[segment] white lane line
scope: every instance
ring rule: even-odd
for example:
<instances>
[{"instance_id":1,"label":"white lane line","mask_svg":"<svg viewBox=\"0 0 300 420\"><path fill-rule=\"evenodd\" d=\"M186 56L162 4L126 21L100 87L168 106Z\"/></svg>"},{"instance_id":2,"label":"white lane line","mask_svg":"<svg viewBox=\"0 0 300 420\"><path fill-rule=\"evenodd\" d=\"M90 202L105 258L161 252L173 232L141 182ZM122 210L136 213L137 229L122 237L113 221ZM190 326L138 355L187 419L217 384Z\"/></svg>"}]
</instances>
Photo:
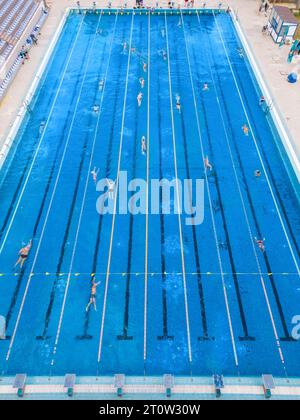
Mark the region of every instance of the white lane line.
<instances>
[{"instance_id":1,"label":"white lane line","mask_svg":"<svg viewBox=\"0 0 300 420\"><path fill-rule=\"evenodd\" d=\"M59 341L62 324L69 287L72 274L73 266L77 249L78 240L82 221L83 214L86 202L86 198L89 182L91 178L90 176L92 164L94 158L95 148L99 130L101 112L102 114L103 101L106 85L111 56L113 43L114 41L117 22L118 16L118 12L117 12L114 24L113 33L111 38L109 54L106 69L103 88L101 96L99 111L92 146L90 158L89 165L87 172L84 191L77 227L73 248L72 255L69 268L67 282L61 311L54 347L53 352L53 356L57 354L57 348ZM55 361L53 357L51 363L52 367Z\"/></svg>"},{"instance_id":2,"label":"white lane line","mask_svg":"<svg viewBox=\"0 0 300 420\"><path fill-rule=\"evenodd\" d=\"M63 83L66 73L79 37L85 16L83 16L75 39L70 53L62 75L59 86L57 91L45 125L44 130L39 142L36 150L31 164L19 197L11 219L1 245L0 250L0 255L1 255L5 246L9 234L13 224L22 199L28 183L30 177L42 143L44 138L55 106Z\"/></svg>"},{"instance_id":3,"label":"white lane line","mask_svg":"<svg viewBox=\"0 0 300 420\"><path fill-rule=\"evenodd\" d=\"M179 210L180 202L179 191L178 178L177 157L176 142L174 122L173 105L173 98L171 78L170 61L169 53L168 30L166 12L165 13L165 21L166 39L168 66L169 91L170 101L171 116L172 128L173 151L174 157L174 163L176 182L176 193L177 207ZM186 323L187 332L188 346L189 362L192 363L192 354L190 334L189 311L188 306L188 302L186 281L186 277L185 260L184 251L182 230L181 217L180 211L178 211L178 220L180 240L181 255L182 271L183 276L184 296L185 305Z\"/></svg>"},{"instance_id":4,"label":"white lane line","mask_svg":"<svg viewBox=\"0 0 300 420\"><path fill-rule=\"evenodd\" d=\"M218 94L214 75L213 75L211 59L206 51L207 61L209 65L211 78L213 82L214 89L218 105L219 112L221 119L224 132L234 172L236 183L238 189L241 202L246 223L253 252L257 266L258 272L263 290L268 310L274 333L278 350L280 357L282 363L285 364L280 342L270 302L265 284L261 267L258 256L257 249L255 245L255 241L246 207L245 201L243 197L242 189L240 183L239 178L234 160L233 154L230 143L228 132L226 126L224 115L221 107L221 103ZM200 28L201 28L200 16L197 11L197 16ZM210 35L205 34L206 37Z\"/></svg>"},{"instance_id":5,"label":"white lane line","mask_svg":"<svg viewBox=\"0 0 300 420\"><path fill-rule=\"evenodd\" d=\"M90 61L91 55L93 48L97 35L97 31L99 27L102 15L102 12L99 17L97 28L93 39L86 62L84 74L81 84L79 93L70 126L67 138L62 157L57 175L49 204L46 215L41 234L36 251L31 269L26 286L24 293L19 311L14 330L10 343L6 359L8 362L11 352L17 331L24 306L35 267L39 254L39 253L44 236L47 224L52 207L60 177L65 158L71 135L73 127L77 114L77 112L82 94L84 84L86 79L88 68Z\"/></svg>"},{"instance_id":6,"label":"white lane line","mask_svg":"<svg viewBox=\"0 0 300 420\"><path fill-rule=\"evenodd\" d=\"M270 191L283 231L293 260L299 276L300 274L300 269L295 255L287 232L278 206L277 201L270 182L268 174L263 161L253 129L242 95L234 72L228 53L221 31L215 15L213 11L214 18L216 25L223 47L230 68L238 93L242 106L249 128L254 142L257 153L265 175Z\"/></svg>"},{"instance_id":7,"label":"white lane line","mask_svg":"<svg viewBox=\"0 0 300 420\"><path fill-rule=\"evenodd\" d=\"M190 80L191 84L196 118L198 134L200 142L201 152L206 184L213 227L215 241L221 276L224 296L231 339L235 362L236 366L239 366L237 351L235 341L235 337L233 329L232 320L227 293L226 285L225 282L223 266L218 243L218 238L215 220L214 217L212 202L209 183L206 169L204 164L205 158L204 148L202 138L200 123L199 114L196 98L194 84L191 68L190 58L189 55L186 38L184 22L183 17L181 11L181 18L185 44L186 54L188 63Z\"/></svg>"},{"instance_id":8,"label":"white lane line","mask_svg":"<svg viewBox=\"0 0 300 420\"><path fill-rule=\"evenodd\" d=\"M146 360L147 354L147 315L148 293L148 250L149 228L149 176L150 154L150 85L151 77L150 79L151 49L151 36L150 32L151 24L150 12L149 11L148 20L148 90L147 113L147 153L146 186L146 216L145 249L145 274L144 281L145 279L144 310L144 361Z\"/></svg>"},{"instance_id":9,"label":"white lane line","mask_svg":"<svg viewBox=\"0 0 300 420\"><path fill-rule=\"evenodd\" d=\"M104 296L102 317L99 341L98 356L98 363L102 362L101 361L102 349L104 328L106 312L108 289L109 282L110 276L110 267L111 263L113 242L114 236L114 232L115 222L117 210L117 201L119 189L119 180L121 165L122 150L123 146L123 141L125 121L125 117L127 100L128 84L131 56L132 36L133 32L134 14L132 14L130 37L128 57L126 78L124 98L121 130L120 137L120 141L117 172L115 191L114 206L112 225L110 239L109 251L106 276L105 289Z\"/></svg>"}]
</instances>

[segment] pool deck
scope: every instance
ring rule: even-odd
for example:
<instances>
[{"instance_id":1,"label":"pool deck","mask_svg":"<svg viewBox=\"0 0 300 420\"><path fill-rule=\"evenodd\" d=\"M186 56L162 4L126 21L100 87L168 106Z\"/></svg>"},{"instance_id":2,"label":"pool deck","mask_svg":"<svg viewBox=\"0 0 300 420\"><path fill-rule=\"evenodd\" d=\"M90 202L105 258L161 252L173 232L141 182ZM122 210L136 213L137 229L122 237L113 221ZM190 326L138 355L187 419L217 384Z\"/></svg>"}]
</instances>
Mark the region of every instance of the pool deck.
<instances>
[{"instance_id":1,"label":"pool deck","mask_svg":"<svg viewBox=\"0 0 300 420\"><path fill-rule=\"evenodd\" d=\"M287 74L295 69L295 64L287 64L287 58L290 47L279 48L270 37L262 34L261 28L267 21L266 15L258 13L259 0L231 0L228 3L237 14L240 22L264 76L271 90L271 95L281 111L283 118L291 135L293 147L298 158L300 161L300 132L299 128L300 90L300 83L293 85L287 82ZM51 8L48 17L43 27L38 46L31 49L30 58L19 72L9 89L6 96L0 105L0 149L4 145L10 130L20 110L33 79L39 67L67 7L76 7L76 0L47 0ZM207 7L217 7L220 1L207 0ZM89 0L81 0L81 7L91 7L93 2ZM120 0L112 0L112 7L118 7L125 3ZM157 1L149 0L144 3L150 6L155 5ZM195 0L195 7L201 7L203 1ZM126 1L129 8L136 2L130 0ZM168 1L161 1L159 5L166 6ZM99 8L101 3L96 2Z\"/></svg>"}]
</instances>

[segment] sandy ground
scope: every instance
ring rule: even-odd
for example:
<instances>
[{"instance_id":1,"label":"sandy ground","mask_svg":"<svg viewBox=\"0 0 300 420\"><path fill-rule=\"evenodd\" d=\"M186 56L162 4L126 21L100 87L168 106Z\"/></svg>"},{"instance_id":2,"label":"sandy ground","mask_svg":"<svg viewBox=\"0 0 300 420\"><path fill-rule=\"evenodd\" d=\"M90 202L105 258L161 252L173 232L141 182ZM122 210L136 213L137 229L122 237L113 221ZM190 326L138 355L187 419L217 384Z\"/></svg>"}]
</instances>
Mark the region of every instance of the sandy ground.
<instances>
[{"instance_id":1,"label":"sandy ground","mask_svg":"<svg viewBox=\"0 0 300 420\"><path fill-rule=\"evenodd\" d=\"M271 89L272 96L279 106L292 137L293 144L299 160L300 156L300 130L299 126L300 102L300 82L294 85L288 84L286 75L294 69L296 65L287 63L289 47L279 48L269 36L263 35L261 31L262 27L267 21L266 17L258 12L260 0L231 0L222 5L229 4L237 13L241 24L256 58ZM48 17L42 29L42 34L37 47L31 49L30 58L20 70L0 106L0 149L4 142L28 91L34 77L66 8L76 6L76 0L48 0L51 9ZM215 7L220 1L206 0L207 7ZM89 0L81 0L81 6L91 7L93 2ZM120 0L111 0L113 7L125 4ZM156 5L156 1L151 0L145 1L148 6ZM203 1L195 0L195 7L202 7ZM99 8L106 4L102 1L95 1ZM129 8L134 2L130 0L126 2ZM168 1L162 1L160 5L165 6Z\"/></svg>"}]
</instances>

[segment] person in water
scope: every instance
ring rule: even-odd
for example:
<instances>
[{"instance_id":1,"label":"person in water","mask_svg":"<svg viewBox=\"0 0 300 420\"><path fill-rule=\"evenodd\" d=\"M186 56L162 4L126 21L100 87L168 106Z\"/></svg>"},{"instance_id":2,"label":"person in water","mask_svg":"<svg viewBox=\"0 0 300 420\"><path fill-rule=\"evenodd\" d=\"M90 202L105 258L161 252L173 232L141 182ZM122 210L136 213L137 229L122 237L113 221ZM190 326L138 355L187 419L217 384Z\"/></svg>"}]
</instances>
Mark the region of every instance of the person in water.
<instances>
[{"instance_id":1,"label":"person in water","mask_svg":"<svg viewBox=\"0 0 300 420\"><path fill-rule=\"evenodd\" d=\"M209 159L207 155L204 160L205 168L207 170L208 170L212 171L213 169L213 167L209 161Z\"/></svg>"},{"instance_id":2,"label":"person in water","mask_svg":"<svg viewBox=\"0 0 300 420\"><path fill-rule=\"evenodd\" d=\"M99 90L102 92L104 86L104 82L105 81L101 80L99 82Z\"/></svg>"},{"instance_id":3,"label":"person in water","mask_svg":"<svg viewBox=\"0 0 300 420\"><path fill-rule=\"evenodd\" d=\"M32 240L30 240L28 244L24 247L20 249L19 254L18 252L19 257L15 265L16 268L20 263L20 268L22 268L29 255L29 253L32 247Z\"/></svg>"},{"instance_id":4,"label":"person in water","mask_svg":"<svg viewBox=\"0 0 300 420\"><path fill-rule=\"evenodd\" d=\"M209 91L209 88L208 83L204 83L203 87L203 91Z\"/></svg>"},{"instance_id":5,"label":"person in water","mask_svg":"<svg viewBox=\"0 0 300 420\"><path fill-rule=\"evenodd\" d=\"M144 61L143 63L143 70L146 74L147 70L147 65Z\"/></svg>"},{"instance_id":6,"label":"person in water","mask_svg":"<svg viewBox=\"0 0 300 420\"><path fill-rule=\"evenodd\" d=\"M262 252L264 253L265 251L265 243L264 245L265 239L259 239L255 238L256 243L259 248L261 251Z\"/></svg>"},{"instance_id":7,"label":"person in water","mask_svg":"<svg viewBox=\"0 0 300 420\"><path fill-rule=\"evenodd\" d=\"M255 170L254 174L256 178L257 176L257 178L261 177L261 171L259 170Z\"/></svg>"},{"instance_id":8,"label":"person in water","mask_svg":"<svg viewBox=\"0 0 300 420\"><path fill-rule=\"evenodd\" d=\"M180 97L177 93L176 98L176 109L177 109L180 114L181 112L181 106Z\"/></svg>"},{"instance_id":9,"label":"person in water","mask_svg":"<svg viewBox=\"0 0 300 420\"><path fill-rule=\"evenodd\" d=\"M86 312L88 311L91 305L93 305L95 310L96 311L97 311L96 302L96 290L98 285L100 285L100 282L96 283L95 282L94 278L93 280L91 290L90 299L88 305L86 307Z\"/></svg>"},{"instance_id":10,"label":"person in water","mask_svg":"<svg viewBox=\"0 0 300 420\"><path fill-rule=\"evenodd\" d=\"M140 92L137 97L138 107L140 107L142 103L143 94Z\"/></svg>"},{"instance_id":11,"label":"person in water","mask_svg":"<svg viewBox=\"0 0 300 420\"><path fill-rule=\"evenodd\" d=\"M139 80L142 90L143 89L145 84L145 81L143 77L142 76Z\"/></svg>"},{"instance_id":12,"label":"person in water","mask_svg":"<svg viewBox=\"0 0 300 420\"><path fill-rule=\"evenodd\" d=\"M108 191L109 200L110 199L114 199L115 182L109 179L107 179Z\"/></svg>"}]
</instances>

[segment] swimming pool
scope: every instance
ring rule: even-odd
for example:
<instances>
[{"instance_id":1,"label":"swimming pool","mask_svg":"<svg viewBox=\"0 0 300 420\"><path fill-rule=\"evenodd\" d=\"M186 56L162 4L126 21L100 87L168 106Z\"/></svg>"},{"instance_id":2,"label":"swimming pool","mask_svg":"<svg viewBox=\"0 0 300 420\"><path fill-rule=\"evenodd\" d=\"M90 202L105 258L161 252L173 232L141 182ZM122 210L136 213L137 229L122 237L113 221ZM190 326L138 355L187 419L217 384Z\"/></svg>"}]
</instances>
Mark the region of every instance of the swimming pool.
<instances>
[{"instance_id":1,"label":"swimming pool","mask_svg":"<svg viewBox=\"0 0 300 420\"><path fill-rule=\"evenodd\" d=\"M299 239L300 235L298 185L292 182L284 152L278 148L279 137L265 105L259 105L260 92L229 15L225 13L142 12L99 11L95 13L70 13L36 94L0 175L1 206L0 221L0 314L6 318L7 338L0 341L1 375L8 376L22 371L32 376L48 375L59 376L69 372L84 376L109 375L117 373L152 376L167 373L186 376L219 374L251 376L271 373L276 376L300 376L299 341L292 338L293 318L299 314ZM149 209L153 191L149 186L152 179L203 179L205 195L203 224L188 226L181 214L133 214L120 211L102 215L97 210L99 195L91 176L92 168L99 168L98 179L110 178L122 189L120 173L126 171L129 180L140 179L147 181L146 202ZM14 268L18 250L32 238L34 245L22 270ZM98 282L95 311L92 305L87 312L93 278ZM259 250L255 239L264 239L265 253ZM212 171L203 169L206 155L213 167ZM146 138L146 153L141 153L141 139ZM181 113L176 107L176 95L180 95ZM137 96L143 91L142 105L138 107ZM242 130L243 125L249 129L247 137ZM253 176L256 170L262 171L260 177Z\"/></svg>"}]
</instances>

